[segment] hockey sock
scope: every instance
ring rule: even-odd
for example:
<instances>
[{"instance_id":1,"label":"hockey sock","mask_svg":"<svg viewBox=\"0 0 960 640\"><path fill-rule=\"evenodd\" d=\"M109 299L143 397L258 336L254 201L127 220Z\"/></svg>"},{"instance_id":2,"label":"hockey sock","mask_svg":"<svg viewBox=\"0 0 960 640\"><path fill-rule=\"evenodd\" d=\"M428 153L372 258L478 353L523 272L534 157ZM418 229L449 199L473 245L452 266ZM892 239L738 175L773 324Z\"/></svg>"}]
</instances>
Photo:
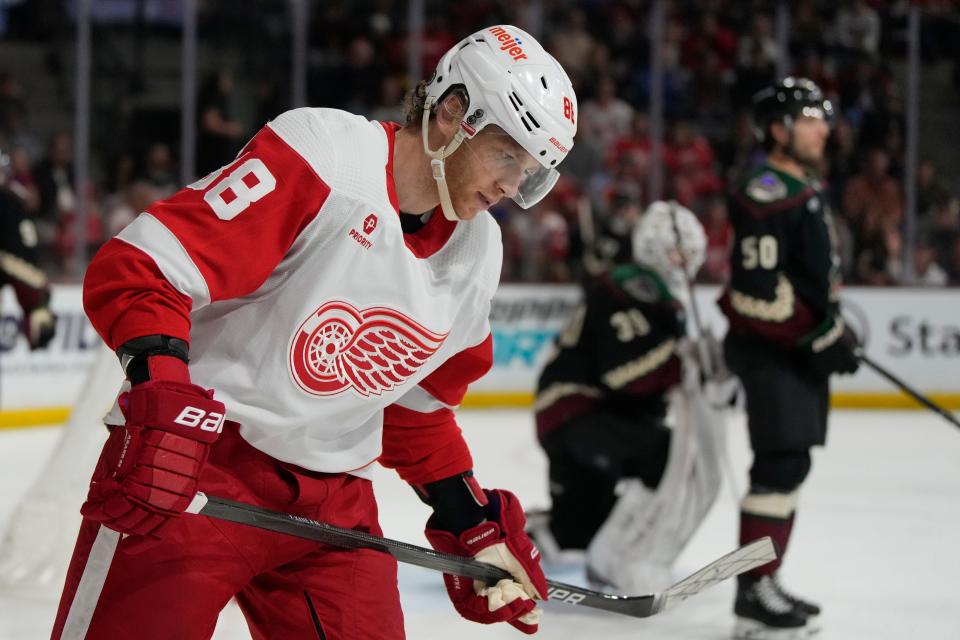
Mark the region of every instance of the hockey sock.
<instances>
[{"instance_id":1,"label":"hockey sock","mask_svg":"<svg viewBox=\"0 0 960 640\"><path fill-rule=\"evenodd\" d=\"M787 549L793 526L796 502L796 492L788 494L778 493L759 493L752 490L741 503L740 524L740 543L744 544L765 536L770 536L778 550L778 558L770 563L754 569L742 576L745 580L755 579L775 573L780 566Z\"/></svg>"}]
</instances>

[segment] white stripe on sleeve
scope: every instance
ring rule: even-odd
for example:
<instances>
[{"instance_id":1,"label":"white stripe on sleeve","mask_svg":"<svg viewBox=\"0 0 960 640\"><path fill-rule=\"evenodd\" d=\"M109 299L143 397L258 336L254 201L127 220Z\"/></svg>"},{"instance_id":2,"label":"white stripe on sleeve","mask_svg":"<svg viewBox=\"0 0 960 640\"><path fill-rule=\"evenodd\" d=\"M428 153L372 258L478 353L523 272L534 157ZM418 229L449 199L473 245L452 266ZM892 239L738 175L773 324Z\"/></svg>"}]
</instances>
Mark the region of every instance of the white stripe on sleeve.
<instances>
[{"instance_id":1,"label":"white stripe on sleeve","mask_svg":"<svg viewBox=\"0 0 960 640\"><path fill-rule=\"evenodd\" d=\"M445 409L454 409L455 407L442 402L420 386L416 386L401 397L394 404L401 407L422 413L431 413L438 410Z\"/></svg>"},{"instance_id":2,"label":"white stripe on sleeve","mask_svg":"<svg viewBox=\"0 0 960 640\"><path fill-rule=\"evenodd\" d=\"M118 238L143 251L153 259L164 276L178 291L191 298L193 312L210 303L210 294L207 284L200 271L176 236L157 219L148 213L144 212L118 234Z\"/></svg>"}]
</instances>

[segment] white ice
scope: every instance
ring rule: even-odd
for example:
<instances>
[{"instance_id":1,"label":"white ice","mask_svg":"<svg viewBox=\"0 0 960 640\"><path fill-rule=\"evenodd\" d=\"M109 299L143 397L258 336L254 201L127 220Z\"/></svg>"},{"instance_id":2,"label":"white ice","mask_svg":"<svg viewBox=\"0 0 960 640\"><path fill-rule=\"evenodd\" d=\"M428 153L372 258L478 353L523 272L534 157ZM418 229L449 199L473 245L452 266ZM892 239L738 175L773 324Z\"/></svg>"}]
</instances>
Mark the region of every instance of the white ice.
<instances>
[{"instance_id":1,"label":"white ice","mask_svg":"<svg viewBox=\"0 0 960 640\"><path fill-rule=\"evenodd\" d=\"M783 570L786 584L797 593L819 601L825 609L820 640L959 640L960 632L960 432L937 417L923 412L845 412L833 413L828 447L816 451L812 473L801 495L796 530ZM549 602L539 635L541 639L645 638L699 640L730 638L733 584L729 581L656 618L638 619ZM530 413L522 411L464 411L459 418L474 453L477 475L484 485L514 489L527 508L546 506L546 463L535 443ZM439 575L416 567L401 566L399 579L408 639L517 639L524 636L506 625L482 626L461 620L448 602ZM0 522L4 521L37 472L58 435L57 428L0 431ZM725 488L708 518L678 562L678 574L688 573L736 546L736 506L731 492ZM391 472L381 472L376 482L383 528L390 537L421 544L426 510ZM0 640L28 640L48 637L56 605L56 593L47 600L6 595L0 598ZM744 487L749 460L742 417L731 418L729 445L739 487ZM249 638L238 610L233 605L222 614L214 637L218 640L241 640ZM556 578L570 583L581 579L568 573Z\"/></svg>"}]
</instances>

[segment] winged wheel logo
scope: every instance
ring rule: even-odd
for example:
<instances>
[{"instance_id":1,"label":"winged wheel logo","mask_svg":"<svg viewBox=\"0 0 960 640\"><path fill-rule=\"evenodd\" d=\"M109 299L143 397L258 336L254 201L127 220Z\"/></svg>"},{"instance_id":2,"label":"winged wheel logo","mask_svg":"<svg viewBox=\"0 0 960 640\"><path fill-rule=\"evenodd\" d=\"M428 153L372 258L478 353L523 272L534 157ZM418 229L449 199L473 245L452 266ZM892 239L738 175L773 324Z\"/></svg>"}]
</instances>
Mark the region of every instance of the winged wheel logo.
<instances>
[{"instance_id":1,"label":"winged wheel logo","mask_svg":"<svg viewBox=\"0 0 960 640\"><path fill-rule=\"evenodd\" d=\"M362 396L379 395L396 387L411 377L442 344L448 334L431 331L404 314L385 307L376 307L360 310L347 302L333 301L324 304L312 313L299 327L290 349L290 364L292 375L300 388L313 395L334 395L351 388Z\"/></svg>"}]
</instances>

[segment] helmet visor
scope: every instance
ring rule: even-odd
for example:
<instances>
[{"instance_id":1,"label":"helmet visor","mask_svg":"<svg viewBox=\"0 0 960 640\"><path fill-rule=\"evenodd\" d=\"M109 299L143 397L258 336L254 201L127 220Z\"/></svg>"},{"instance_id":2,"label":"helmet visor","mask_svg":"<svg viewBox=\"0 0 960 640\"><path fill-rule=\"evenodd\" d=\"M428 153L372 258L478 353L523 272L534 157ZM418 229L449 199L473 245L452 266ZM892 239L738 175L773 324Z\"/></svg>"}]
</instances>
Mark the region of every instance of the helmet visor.
<instances>
[{"instance_id":1,"label":"helmet visor","mask_svg":"<svg viewBox=\"0 0 960 640\"><path fill-rule=\"evenodd\" d=\"M489 137L488 141L482 144L476 139L470 141L465 145L473 154L487 173L494 178L499 188L524 209L530 208L544 198L555 185L559 178L559 174L555 169L542 166L539 162L504 132L484 131Z\"/></svg>"}]
</instances>

